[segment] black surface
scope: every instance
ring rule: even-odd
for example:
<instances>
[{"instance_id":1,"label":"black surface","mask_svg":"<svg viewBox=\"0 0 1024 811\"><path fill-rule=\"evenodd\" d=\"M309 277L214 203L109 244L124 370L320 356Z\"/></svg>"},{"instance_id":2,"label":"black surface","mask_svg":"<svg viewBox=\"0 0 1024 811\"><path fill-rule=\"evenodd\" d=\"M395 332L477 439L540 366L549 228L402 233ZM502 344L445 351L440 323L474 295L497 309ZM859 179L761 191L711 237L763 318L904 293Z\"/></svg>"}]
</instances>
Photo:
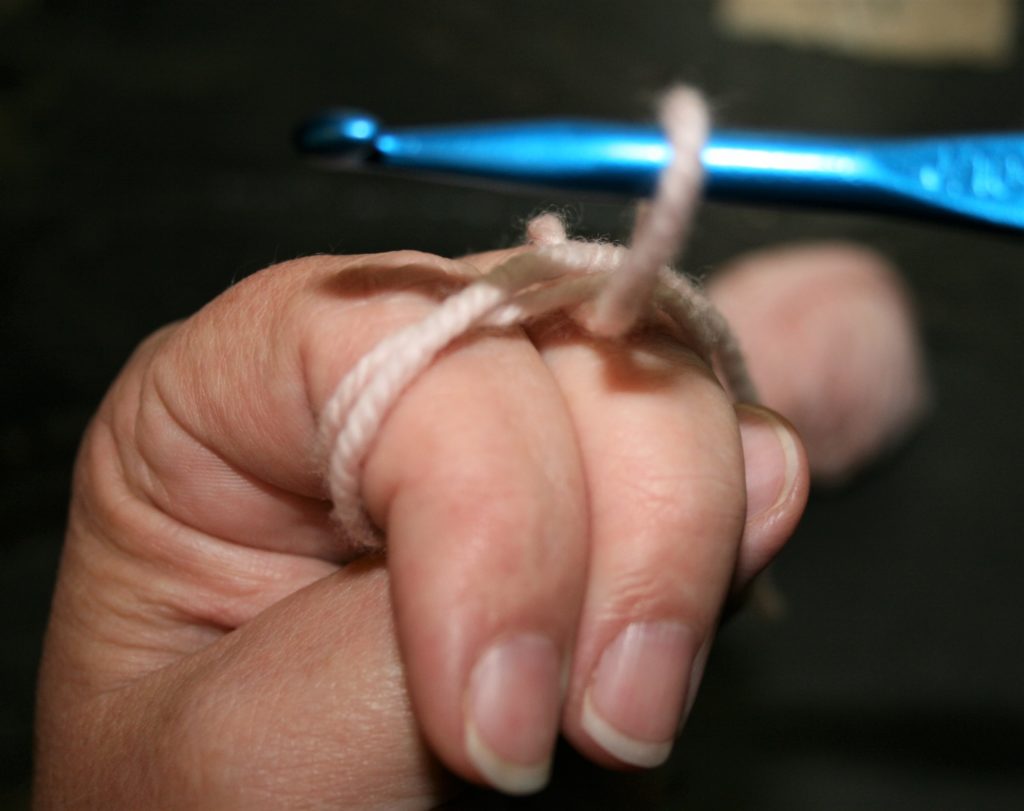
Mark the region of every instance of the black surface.
<instances>
[{"instance_id":1,"label":"black surface","mask_svg":"<svg viewBox=\"0 0 1024 811\"><path fill-rule=\"evenodd\" d=\"M0 654L0 807L26 803L33 678L62 527L70 461L83 424L134 343L164 322L187 315L242 276L278 260L314 252L358 252L411 247L449 255L513 243L525 218L543 206L563 206L584 235L624 236L631 215L626 205L435 186L395 179L320 174L299 165L289 150L289 128L306 113L330 104L362 105L392 124L556 113L644 119L658 90L676 78L700 84L714 101L719 122L734 126L893 134L943 130L1024 129L1024 62L996 70L910 68L726 40L709 23L708 2L419 2L359 3L37 2L0 3L0 335L4 371L0 392L0 618L5 628ZM702 698L670 766L649 776L599 776L565 752L556 787L534 804L752 809L1014 809L1024 807L1024 535L1021 531L1024 373L1024 246L1018 237L859 217L707 206L689 251L691 271L708 272L741 250L786 240L835 236L863 240L899 262L919 300L937 398L935 414L908 446L843 492L813 498L806 519L775 569L789 612L775 623L744 615L726 629L709 666Z\"/></svg>"}]
</instances>

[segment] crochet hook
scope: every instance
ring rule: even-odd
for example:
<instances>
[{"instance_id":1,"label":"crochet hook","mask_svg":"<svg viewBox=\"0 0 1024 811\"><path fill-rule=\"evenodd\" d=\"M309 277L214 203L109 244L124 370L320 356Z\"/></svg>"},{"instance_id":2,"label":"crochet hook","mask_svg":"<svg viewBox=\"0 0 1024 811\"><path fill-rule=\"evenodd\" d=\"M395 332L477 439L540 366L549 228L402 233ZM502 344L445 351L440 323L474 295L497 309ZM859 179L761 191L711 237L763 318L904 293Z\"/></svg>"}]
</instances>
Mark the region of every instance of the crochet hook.
<instances>
[{"instance_id":1,"label":"crochet hook","mask_svg":"<svg viewBox=\"0 0 1024 811\"><path fill-rule=\"evenodd\" d=\"M1024 231L1024 132L889 138L829 137L748 131L714 131L702 152L706 195L713 199L773 203L787 203L963 220L968 223ZM352 169L376 167L428 175L639 196L649 195L670 156L670 146L657 127L581 119L478 123L385 128L369 113L351 109L328 110L304 122L295 133L297 150L329 168Z\"/></svg>"}]
</instances>

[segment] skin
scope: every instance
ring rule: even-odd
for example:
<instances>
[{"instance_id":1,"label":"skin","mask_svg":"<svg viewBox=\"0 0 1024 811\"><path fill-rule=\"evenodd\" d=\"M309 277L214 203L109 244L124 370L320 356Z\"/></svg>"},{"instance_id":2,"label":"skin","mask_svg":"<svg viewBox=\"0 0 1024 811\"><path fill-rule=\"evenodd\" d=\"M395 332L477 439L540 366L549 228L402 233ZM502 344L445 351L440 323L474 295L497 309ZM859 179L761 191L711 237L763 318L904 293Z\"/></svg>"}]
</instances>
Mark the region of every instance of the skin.
<instances>
[{"instance_id":1,"label":"skin","mask_svg":"<svg viewBox=\"0 0 1024 811\"><path fill-rule=\"evenodd\" d=\"M240 282L193 317L154 334L129 360L87 431L78 459L69 527L45 647L39 688L36 801L39 808L422 808L438 802L452 787L448 774L509 790L523 790L483 767L466 736L481 688L478 665L496 645L523 635L555 648L565 674L535 668L526 675L554 697L551 712L514 690L513 709L531 722L493 748L511 763L538 749L537 735L561 733L584 755L608 767L627 768L584 720L604 652L633 623L677 633L673 667L694 675L652 709L636 696L631 736L659 745L666 716L673 731L685 716L722 609L773 557L795 527L806 500L809 473L801 444L789 424L763 408L733 407L704 361L690 348L650 331L617 343L596 341L564 325L485 332L456 343L405 391L373 445L362 481L366 509L387 537L388 556L351 561L330 517L316 417L345 371L382 337L429 312L454 272L487 272L506 252L452 260L406 252L359 257L315 257L277 265Z\"/></svg>"},{"instance_id":2,"label":"skin","mask_svg":"<svg viewBox=\"0 0 1024 811\"><path fill-rule=\"evenodd\" d=\"M761 348L750 357L750 373L761 397L792 421L806 444L812 476L817 485L841 485L900 440L926 415L931 398L911 297L898 273L883 257L863 246L834 241L777 247L742 257L712 279L707 291L734 328L741 345Z\"/></svg>"}]
</instances>

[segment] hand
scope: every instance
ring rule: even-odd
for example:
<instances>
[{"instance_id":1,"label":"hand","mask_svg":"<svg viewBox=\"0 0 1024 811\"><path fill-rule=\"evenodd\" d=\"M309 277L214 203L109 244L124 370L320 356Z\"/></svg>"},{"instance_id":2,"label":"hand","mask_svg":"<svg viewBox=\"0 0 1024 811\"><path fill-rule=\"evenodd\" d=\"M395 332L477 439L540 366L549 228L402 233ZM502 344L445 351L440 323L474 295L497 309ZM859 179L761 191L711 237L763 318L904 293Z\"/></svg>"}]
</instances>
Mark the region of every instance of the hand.
<instances>
[{"instance_id":1,"label":"hand","mask_svg":"<svg viewBox=\"0 0 1024 811\"><path fill-rule=\"evenodd\" d=\"M807 496L807 466L799 441L787 424L763 409L732 406L707 367L688 347L651 332L621 344L596 342L564 325L477 334L450 349L406 391L384 426L364 467L363 492L368 513L387 536L387 559L345 563L346 548L331 520L317 441L317 415L344 372L379 339L426 313L450 284L451 261L408 252L373 256L309 258L270 268L235 286L191 319L158 332L139 349L110 391L84 440L41 676L37 794L40 807L164 808L419 807L436 801L445 787L433 755L459 776L516 792L542 785L557 731L601 764L651 766L663 760L695 693L723 603L767 564L795 526ZM499 252L465 260L483 272L503 257Z\"/></svg>"},{"instance_id":2,"label":"hand","mask_svg":"<svg viewBox=\"0 0 1024 811\"><path fill-rule=\"evenodd\" d=\"M912 299L903 279L887 260L869 249L855 244L825 242L776 247L740 257L712 278L707 292L733 326L741 345L748 347L748 369L764 402L785 415L797 429L805 445L812 478L816 485L842 485L903 439L919 423L930 407L930 388Z\"/></svg>"}]
</instances>

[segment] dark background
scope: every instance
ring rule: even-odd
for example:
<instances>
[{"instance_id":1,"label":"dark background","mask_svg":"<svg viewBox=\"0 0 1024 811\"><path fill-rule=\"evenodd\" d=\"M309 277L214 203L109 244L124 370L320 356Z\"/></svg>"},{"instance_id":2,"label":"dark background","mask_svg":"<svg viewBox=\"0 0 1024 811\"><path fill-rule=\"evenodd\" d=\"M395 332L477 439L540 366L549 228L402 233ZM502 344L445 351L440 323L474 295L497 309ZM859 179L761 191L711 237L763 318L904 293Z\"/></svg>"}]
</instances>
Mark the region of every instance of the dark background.
<instances>
[{"instance_id":1,"label":"dark background","mask_svg":"<svg viewBox=\"0 0 1024 811\"><path fill-rule=\"evenodd\" d=\"M0 237L0 623L0 808L26 804L34 676L61 537L72 455L85 422L133 345L160 324L189 314L240 277L276 261L310 253L416 248L449 255L513 243L526 217L544 206L561 205L582 235L624 238L631 218L628 204L436 186L402 179L321 174L301 165L289 150L289 129L304 114L329 104L365 106L391 124L556 113L647 119L659 89L680 78L706 89L721 125L889 134L950 130L1024 129L1024 14L1018 15L1017 62L998 69L911 67L727 39L711 22L709 0L626 2L132 2L9 0L0 3ZM937 399L931 419L903 448L841 492L814 495L805 520L775 569L788 611L778 622L742 615L724 631L708 670L701 701L670 765L652 775L604 778L564 753L556 786L538 805L637 806L742 809L1014 809L1024 807L1024 558L1021 400L1024 393L1024 245L1018 237L859 216L707 205L689 249L689 270L705 275L741 250L797 239L843 237L867 242L899 263L918 299Z\"/></svg>"}]
</instances>

